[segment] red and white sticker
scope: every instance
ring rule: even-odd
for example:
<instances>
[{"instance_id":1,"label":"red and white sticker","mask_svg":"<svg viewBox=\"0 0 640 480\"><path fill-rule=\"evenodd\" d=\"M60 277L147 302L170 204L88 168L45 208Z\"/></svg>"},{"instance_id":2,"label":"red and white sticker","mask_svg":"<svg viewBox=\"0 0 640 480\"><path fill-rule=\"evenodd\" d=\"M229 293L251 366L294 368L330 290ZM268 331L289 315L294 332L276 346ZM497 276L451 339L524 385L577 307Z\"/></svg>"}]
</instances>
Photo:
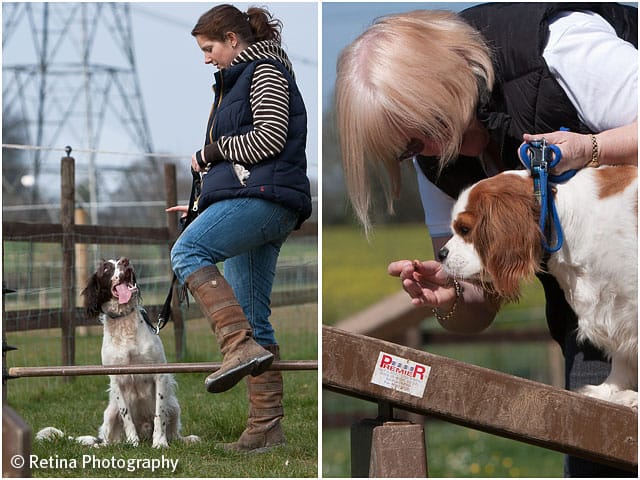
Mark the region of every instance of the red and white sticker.
<instances>
[{"instance_id":1,"label":"red and white sticker","mask_svg":"<svg viewBox=\"0 0 640 480\"><path fill-rule=\"evenodd\" d=\"M416 397L422 398L424 393L431 367L384 352L380 352L372 377L371 382L378 385L412 395Z\"/></svg>"}]
</instances>

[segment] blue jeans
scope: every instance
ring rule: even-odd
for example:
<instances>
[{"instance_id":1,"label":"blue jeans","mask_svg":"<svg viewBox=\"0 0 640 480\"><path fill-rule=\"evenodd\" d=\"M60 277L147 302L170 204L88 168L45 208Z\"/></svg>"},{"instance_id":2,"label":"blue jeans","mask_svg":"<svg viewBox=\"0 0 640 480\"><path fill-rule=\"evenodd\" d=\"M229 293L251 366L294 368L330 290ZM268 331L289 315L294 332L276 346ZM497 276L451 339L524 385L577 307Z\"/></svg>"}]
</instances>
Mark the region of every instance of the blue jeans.
<instances>
[{"instance_id":1,"label":"blue jeans","mask_svg":"<svg viewBox=\"0 0 640 480\"><path fill-rule=\"evenodd\" d=\"M290 209L272 202L255 198L238 198L216 202L201 212L180 236L171 251L172 266L180 282L184 283L187 277L200 268L224 262L224 276L231 286L252 328L255 341L263 346L276 344L275 334L269 319L271 313L270 298L279 254L282 245L297 223L297 214Z\"/></svg>"}]
</instances>

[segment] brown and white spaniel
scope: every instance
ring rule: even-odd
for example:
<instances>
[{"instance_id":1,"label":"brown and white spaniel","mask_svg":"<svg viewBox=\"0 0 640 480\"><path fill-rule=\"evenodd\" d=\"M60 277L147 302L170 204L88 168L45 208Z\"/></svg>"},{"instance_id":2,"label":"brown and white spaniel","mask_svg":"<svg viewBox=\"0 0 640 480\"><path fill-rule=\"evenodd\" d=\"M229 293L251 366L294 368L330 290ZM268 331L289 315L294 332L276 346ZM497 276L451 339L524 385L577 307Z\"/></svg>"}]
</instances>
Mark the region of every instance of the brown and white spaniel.
<instances>
[{"instance_id":1,"label":"brown and white spaniel","mask_svg":"<svg viewBox=\"0 0 640 480\"><path fill-rule=\"evenodd\" d=\"M582 169L568 182L556 186L554 197L564 235L564 243L561 249L550 255L546 262L548 272L556 278L578 319L578 341L588 340L607 354L612 364L611 374L600 386L589 385L582 390L584 394L637 408L637 365L638 239L637 166L604 167ZM533 182L527 171L508 171L476 183L462 193L454 205L452 217L453 236L437 254L444 268L452 277L478 283L504 301L516 301L520 294L520 280L531 278L540 270L543 258L542 233L538 225L540 207L533 193Z\"/></svg>"},{"instance_id":2,"label":"brown and white spaniel","mask_svg":"<svg viewBox=\"0 0 640 480\"><path fill-rule=\"evenodd\" d=\"M146 314L141 304L140 293L133 267L127 258L121 258L116 260L102 260L83 292L86 311L89 316L100 320L104 328L102 351L102 365L119 365L167 363L161 340L145 318ZM175 380L172 374L110 375L109 403L104 413L104 418L97 437L89 436L76 437L77 441L86 445L100 446L124 441L137 446L141 440L151 440L154 448L168 447L169 442L178 439L189 443L199 441L198 436L181 437L180 407L175 394ZM62 435L62 431L49 427L38 432L37 438L44 439Z\"/></svg>"}]
</instances>

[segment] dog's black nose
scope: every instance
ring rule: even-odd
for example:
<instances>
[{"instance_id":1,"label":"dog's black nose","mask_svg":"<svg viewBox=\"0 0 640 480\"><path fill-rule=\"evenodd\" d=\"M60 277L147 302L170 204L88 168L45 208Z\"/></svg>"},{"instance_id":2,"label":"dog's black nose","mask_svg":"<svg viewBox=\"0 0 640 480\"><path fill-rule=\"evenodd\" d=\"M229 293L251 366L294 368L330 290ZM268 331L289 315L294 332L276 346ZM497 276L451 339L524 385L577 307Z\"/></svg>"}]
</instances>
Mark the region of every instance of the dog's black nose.
<instances>
[{"instance_id":1,"label":"dog's black nose","mask_svg":"<svg viewBox=\"0 0 640 480\"><path fill-rule=\"evenodd\" d=\"M437 257L440 262L443 262L447 257L449 253L449 252L448 248L444 247L442 247L438 252Z\"/></svg>"}]
</instances>

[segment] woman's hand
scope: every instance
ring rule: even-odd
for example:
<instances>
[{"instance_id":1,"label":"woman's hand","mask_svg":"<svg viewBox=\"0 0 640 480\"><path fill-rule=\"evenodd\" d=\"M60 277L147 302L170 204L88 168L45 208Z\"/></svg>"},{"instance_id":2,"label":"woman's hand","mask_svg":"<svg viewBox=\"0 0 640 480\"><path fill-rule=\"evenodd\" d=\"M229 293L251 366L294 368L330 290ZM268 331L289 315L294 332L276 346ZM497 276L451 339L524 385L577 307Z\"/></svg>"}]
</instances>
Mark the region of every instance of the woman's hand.
<instances>
[{"instance_id":1,"label":"woman's hand","mask_svg":"<svg viewBox=\"0 0 640 480\"><path fill-rule=\"evenodd\" d=\"M180 212L182 213L181 217L183 218L187 216L188 210L188 206L184 205L180 205L176 206L170 207L165 210L168 213L176 212Z\"/></svg>"},{"instance_id":2,"label":"woman's hand","mask_svg":"<svg viewBox=\"0 0 640 480\"><path fill-rule=\"evenodd\" d=\"M638 165L638 125L636 120L633 123L594 134L597 147L597 157L600 165ZM522 139L526 142L544 137L550 143L557 145L560 149L563 157L559 164L552 170L552 174L560 174L567 170L583 168L592 158L594 151L594 145L590 134L579 134L566 131L559 131L545 134L524 134Z\"/></svg>"},{"instance_id":3,"label":"woman's hand","mask_svg":"<svg viewBox=\"0 0 640 480\"><path fill-rule=\"evenodd\" d=\"M558 165L549 170L551 173L557 175L569 170L577 170L582 168L592 159L592 141L589 135L582 134L566 131L557 131L557 132L538 134L524 134L523 139L525 143L535 140L540 140L544 137L547 143L556 145L560 150L562 154L562 158Z\"/></svg>"},{"instance_id":4,"label":"woman's hand","mask_svg":"<svg viewBox=\"0 0 640 480\"><path fill-rule=\"evenodd\" d=\"M412 299L412 304L419 306L424 305L434 307L447 312L452 306L456 299L456 291L449 277L443 269L441 264L432 260L424 262L404 260L389 263L388 269L388 273L393 276L400 278L404 289Z\"/></svg>"},{"instance_id":5,"label":"woman's hand","mask_svg":"<svg viewBox=\"0 0 640 480\"><path fill-rule=\"evenodd\" d=\"M199 173L202 170L199 165L197 159L195 152L192 156L191 163L191 167L194 171Z\"/></svg>"}]
</instances>

